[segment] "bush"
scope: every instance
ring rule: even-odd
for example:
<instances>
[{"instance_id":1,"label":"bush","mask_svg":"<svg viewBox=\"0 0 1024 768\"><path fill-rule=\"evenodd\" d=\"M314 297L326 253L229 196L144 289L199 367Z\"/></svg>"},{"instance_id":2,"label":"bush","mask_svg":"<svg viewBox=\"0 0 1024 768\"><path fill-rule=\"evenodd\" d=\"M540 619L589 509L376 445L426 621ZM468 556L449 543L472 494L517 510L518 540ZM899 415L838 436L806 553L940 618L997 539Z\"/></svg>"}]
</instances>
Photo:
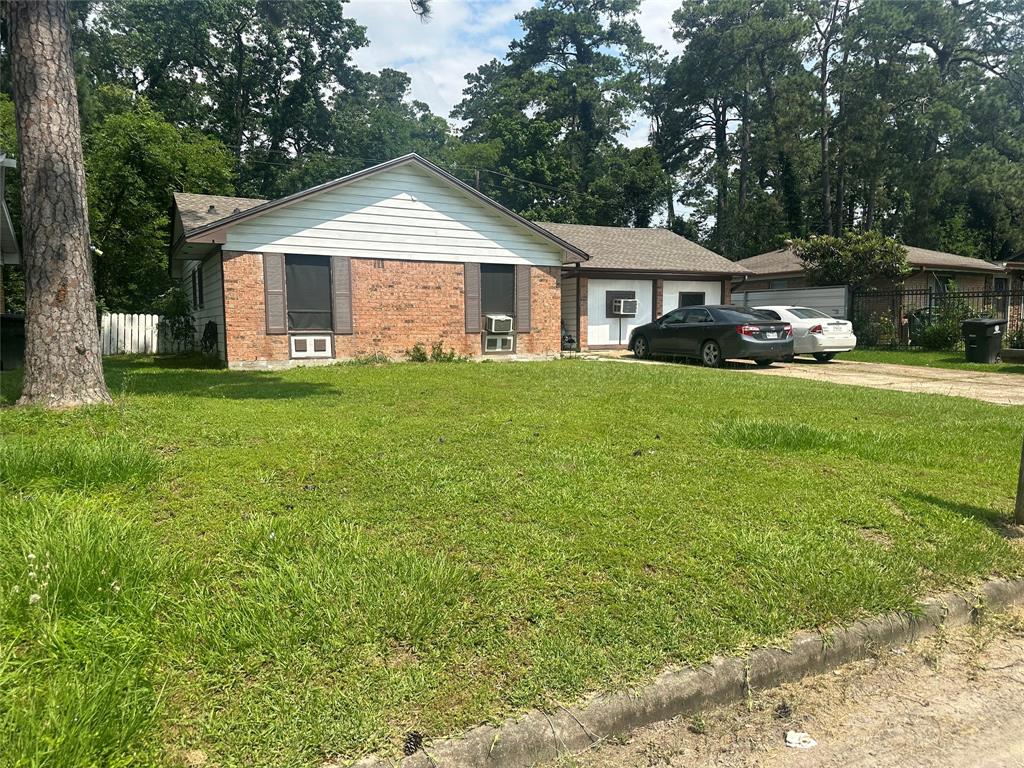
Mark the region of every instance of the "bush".
<instances>
[{"instance_id":1,"label":"bush","mask_svg":"<svg viewBox=\"0 0 1024 768\"><path fill-rule=\"evenodd\" d=\"M158 298L154 303L154 311L161 316L158 326L158 331L162 340L169 341L174 347L174 352L193 351L195 340L194 318L192 314L190 302L186 293L181 287L173 287Z\"/></svg>"},{"instance_id":2,"label":"bush","mask_svg":"<svg viewBox=\"0 0 1024 768\"><path fill-rule=\"evenodd\" d=\"M429 358L425 347L422 343L416 342L410 349L406 351L406 356L410 362L428 362Z\"/></svg>"},{"instance_id":3,"label":"bush","mask_svg":"<svg viewBox=\"0 0 1024 768\"><path fill-rule=\"evenodd\" d=\"M437 362L446 363L459 361L465 359L459 355L454 349L445 350L441 341L434 343L428 353L424 344L418 342L406 351L406 357L411 362Z\"/></svg>"},{"instance_id":4,"label":"bush","mask_svg":"<svg viewBox=\"0 0 1024 768\"><path fill-rule=\"evenodd\" d=\"M1008 335L1006 339L1006 347L1016 349L1024 349L1024 324L1021 324L1016 330Z\"/></svg>"}]
</instances>

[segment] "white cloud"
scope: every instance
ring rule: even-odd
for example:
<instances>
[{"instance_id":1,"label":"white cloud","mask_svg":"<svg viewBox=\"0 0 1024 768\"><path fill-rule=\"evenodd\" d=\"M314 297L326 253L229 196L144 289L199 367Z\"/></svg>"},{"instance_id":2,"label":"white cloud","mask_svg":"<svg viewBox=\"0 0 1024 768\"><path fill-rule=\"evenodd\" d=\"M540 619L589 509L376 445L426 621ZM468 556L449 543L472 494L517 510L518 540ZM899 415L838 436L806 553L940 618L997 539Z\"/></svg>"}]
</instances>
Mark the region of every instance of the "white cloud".
<instances>
[{"instance_id":1,"label":"white cloud","mask_svg":"<svg viewBox=\"0 0 1024 768\"><path fill-rule=\"evenodd\" d=\"M672 13L681 6L681 0L641 0L640 11L638 15L638 22L646 40L656 44L668 51L670 58L682 52L682 46L673 39Z\"/></svg>"},{"instance_id":2,"label":"white cloud","mask_svg":"<svg viewBox=\"0 0 1024 768\"><path fill-rule=\"evenodd\" d=\"M504 57L509 41L521 31L515 14L531 6L534 0L433 0L431 18L424 22L413 13L407 0L352 0L347 7L349 15L367 28L368 46L356 52L353 57L359 67L372 72L387 67L403 70L411 76L412 97L427 103L435 113L446 116L461 99L465 75L491 59Z\"/></svg>"}]
</instances>

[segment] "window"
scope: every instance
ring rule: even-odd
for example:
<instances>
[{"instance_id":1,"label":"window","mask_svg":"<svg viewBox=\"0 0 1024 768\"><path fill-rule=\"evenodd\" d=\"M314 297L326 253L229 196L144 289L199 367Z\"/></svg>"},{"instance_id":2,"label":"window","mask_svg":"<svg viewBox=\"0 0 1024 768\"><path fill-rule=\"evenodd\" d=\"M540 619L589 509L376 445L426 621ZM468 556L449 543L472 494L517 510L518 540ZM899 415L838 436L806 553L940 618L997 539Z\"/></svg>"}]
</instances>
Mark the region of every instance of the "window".
<instances>
[{"instance_id":1,"label":"window","mask_svg":"<svg viewBox=\"0 0 1024 768\"><path fill-rule=\"evenodd\" d=\"M705 292L680 292L678 295L678 306L683 307L701 305L705 304Z\"/></svg>"},{"instance_id":2,"label":"window","mask_svg":"<svg viewBox=\"0 0 1024 768\"><path fill-rule=\"evenodd\" d=\"M661 318L661 323L669 325L676 325L684 322L685 309L676 309L668 313Z\"/></svg>"},{"instance_id":3,"label":"window","mask_svg":"<svg viewBox=\"0 0 1024 768\"><path fill-rule=\"evenodd\" d=\"M762 321L770 319L762 310L734 308L725 309L714 309L714 316L719 322L742 323L746 323Z\"/></svg>"},{"instance_id":4,"label":"window","mask_svg":"<svg viewBox=\"0 0 1024 768\"><path fill-rule=\"evenodd\" d=\"M758 309L759 312L764 315L768 318L775 320L783 320L779 313L772 310L764 309Z\"/></svg>"},{"instance_id":5,"label":"window","mask_svg":"<svg viewBox=\"0 0 1024 768\"><path fill-rule=\"evenodd\" d=\"M711 322L712 318L706 309L699 309L687 310L682 321L685 323L702 323Z\"/></svg>"},{"instance_id":6,"label":"window","mask_svg":"<svg viewBox=\"0 0 1024 768\"><path fill-rule=\"evenodd\" d=\"M285 258L286 303L287 307L288 329L292 331L330 331L332 327L330 257L299 255L288 254Z\"/></svg>"},{"instance_id":7,"label":"window","mask_svg":"<svg viewBox=\"0 0 1024 768\"><path fill-rule=\"evenodd\" d=\"M494 314L515 316L515 265L498 264L480 264L481 293L481 311L483 315Z\"/></svg>"},{"instance_id":8,"label":"window","mask_svg":"<svg viewBox=\"0 0 1024 768\"><path fill-rule=\"evenodd\" d=\"M782 289L789 288L792 281L788 279L778 279L769 281L769 289Z\"/></svg>"},{"instance_id":9,"label":"window","mask_svg":"<svg viewBox=\"0 0 1024 768\"><path fill-rule=\"evenodd\" d=\"M818 310L812 308L800 307L792 307L788 310L799 319L832 319L832 316Z\"/></svg>"}]
</instances>

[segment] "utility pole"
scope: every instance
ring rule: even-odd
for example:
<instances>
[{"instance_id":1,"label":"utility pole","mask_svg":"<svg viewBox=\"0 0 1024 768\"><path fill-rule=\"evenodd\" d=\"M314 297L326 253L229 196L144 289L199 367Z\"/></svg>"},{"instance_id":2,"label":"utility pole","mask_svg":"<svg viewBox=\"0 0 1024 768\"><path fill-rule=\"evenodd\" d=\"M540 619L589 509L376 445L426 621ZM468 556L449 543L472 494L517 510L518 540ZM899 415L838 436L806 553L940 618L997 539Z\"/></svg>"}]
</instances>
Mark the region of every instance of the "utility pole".
<instances>
[{"instance_id":1,"label":"utility pole","mask_svg":"<svg viewBox=\"0 0 1024 768\"><path fill-rule=\"evenodd\" d=\"M480 191L480 170L475 168L475 187L478 192Z\"/></svg>"}]
</instances>

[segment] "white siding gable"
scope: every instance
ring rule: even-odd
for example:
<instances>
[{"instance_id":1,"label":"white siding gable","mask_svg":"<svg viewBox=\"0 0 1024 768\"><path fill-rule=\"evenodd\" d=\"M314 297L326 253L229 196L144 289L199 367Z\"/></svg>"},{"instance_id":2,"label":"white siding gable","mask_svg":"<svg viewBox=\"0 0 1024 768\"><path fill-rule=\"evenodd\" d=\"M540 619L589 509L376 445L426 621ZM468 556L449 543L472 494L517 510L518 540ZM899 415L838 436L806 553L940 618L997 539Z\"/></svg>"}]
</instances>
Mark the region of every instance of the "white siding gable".
<instances>
[{"instance_id":1,"label":"white siding gable","mask_svg":"<svg viewBox=\"0 0 1024 768\"><path fill-rule=\"evenodd\" d=\"M553 266L562 265L562 250L514 220L419 166L409 163L375 173L239 223L228 230L224 249L234 251L300 253L314 255L342 255L358 258L395 259L430 261L526 264Z\"/></svg>"}]
</instances>

